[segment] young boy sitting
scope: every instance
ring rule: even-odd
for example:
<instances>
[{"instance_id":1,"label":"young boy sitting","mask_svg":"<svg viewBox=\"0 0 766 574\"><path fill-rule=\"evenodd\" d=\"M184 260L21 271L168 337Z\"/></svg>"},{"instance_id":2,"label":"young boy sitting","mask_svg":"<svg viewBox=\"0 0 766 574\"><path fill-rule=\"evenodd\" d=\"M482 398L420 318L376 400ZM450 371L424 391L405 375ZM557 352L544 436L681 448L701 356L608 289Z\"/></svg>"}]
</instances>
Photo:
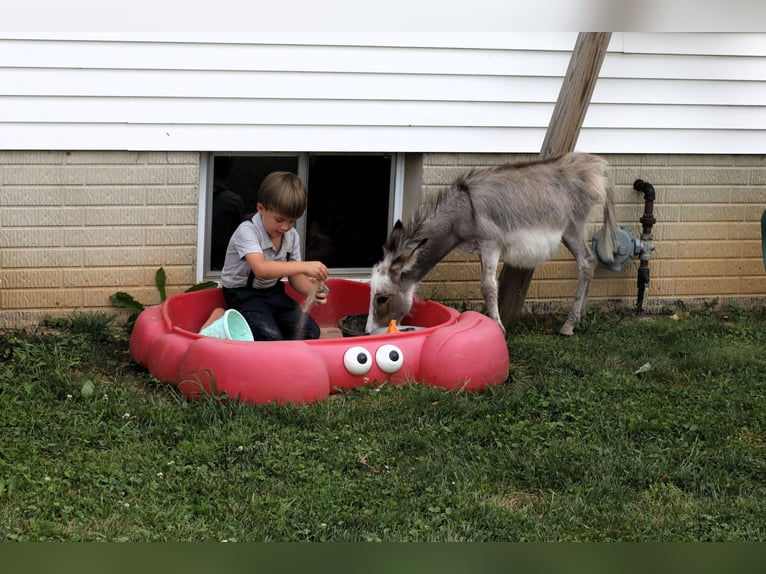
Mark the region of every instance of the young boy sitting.
<instances>
[{"instance_id":1,"label":"young boy sitting","mask_svg":"<svg viewBox=\"0 0 766 574\"><path fill-rule=\"evenodd\" d=\"M292 339L317 339L321 333L319 327L311 317L303 313L297 302L286 294L281 278L285 276L297 292L308 296L315 287L310 277L317 281L324 281L330 275L327 267L321 261L301 261L300 236L294 226L307 207L307 194L305 186L298 176L289 172L273 172L264 179L258 191L257 212L238 226L229 241L221 276L224 297L229 308L236 309L245 317L256 341ZM327 293L320 292L315 295L317 304L327 304Z\"/></svg>"}]
</instances>

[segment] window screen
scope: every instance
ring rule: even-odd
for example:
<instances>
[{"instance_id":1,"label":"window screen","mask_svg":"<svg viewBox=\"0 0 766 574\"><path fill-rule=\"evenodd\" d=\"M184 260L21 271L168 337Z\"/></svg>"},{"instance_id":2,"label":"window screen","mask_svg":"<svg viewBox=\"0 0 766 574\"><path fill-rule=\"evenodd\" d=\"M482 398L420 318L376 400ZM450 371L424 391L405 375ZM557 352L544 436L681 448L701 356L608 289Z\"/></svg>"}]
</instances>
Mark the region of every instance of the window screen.
<instances>
[{"instance_id":1,"label":"window screen","mask_svg":"<svg viewBox=\"0 0 766 574\"><path fill-rule=\"evenodd\" d=\"M206 239L209 253L207 270L215 274L221 270L230 236L245 216L256 210L258 188L265 176L274 171L290 171L298 174L307 183L308 203L306 213L297 226L303 243L304 260L320 260L334 270L369 268L380 260L389 222L392 193L392 155L322 154L271 155L216 155L212 156L211 166L210 237Z\"/></svg>"}]
</instances>

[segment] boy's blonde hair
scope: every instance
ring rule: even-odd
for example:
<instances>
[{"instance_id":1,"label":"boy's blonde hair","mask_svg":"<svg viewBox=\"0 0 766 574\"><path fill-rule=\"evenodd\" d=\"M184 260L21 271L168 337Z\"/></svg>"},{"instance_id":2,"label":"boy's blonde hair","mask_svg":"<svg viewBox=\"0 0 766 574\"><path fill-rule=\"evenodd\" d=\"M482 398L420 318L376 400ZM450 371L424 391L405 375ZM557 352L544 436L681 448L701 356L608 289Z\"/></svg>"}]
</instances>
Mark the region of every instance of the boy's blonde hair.
<instances>
[{"instance_id":1,"label":"boy's blonde hair","mask_svg":"<svg viewBox=\"0 0 766 574\"><path fill-rule=\"evenodd\" d=\"M283 171L269 173L261 184L258 193L258 202L262 204L264 208L290 218L297 219L305 212L307 205L307 191L301 179L294 173Z\"/></svg>"}]
</instances>

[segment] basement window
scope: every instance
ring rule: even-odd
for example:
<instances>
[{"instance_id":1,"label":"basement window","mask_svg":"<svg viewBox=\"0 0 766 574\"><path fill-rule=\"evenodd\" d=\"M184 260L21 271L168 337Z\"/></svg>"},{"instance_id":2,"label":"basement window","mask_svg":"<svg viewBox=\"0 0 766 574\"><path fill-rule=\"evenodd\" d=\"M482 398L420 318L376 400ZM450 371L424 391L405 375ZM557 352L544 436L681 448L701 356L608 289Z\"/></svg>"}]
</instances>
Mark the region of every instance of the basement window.
<instances>
[{"instance_id":1,"label":"basement window","mask_svg":"<svg viewBox=\"0 0 766 574\"><path fill-rule=\"evenodd\" d=\"M229 238L244 217L256 211L257 193L262 180L272 171L290 171L298 174L308 187L308 209L295 225L302 239L303 260L320 260L330 268L335 276L368 276L370 269L382 256L382 246L393 221L400 216L402 185L396 185L397 163L401 161L397 154L335 154L313 153L285 154L250 154L214 153L208 155L202 173L207 175L203 184L205 221L203 238L205 277L214 279L220 276Z\"/></svg>"}]
</instances>

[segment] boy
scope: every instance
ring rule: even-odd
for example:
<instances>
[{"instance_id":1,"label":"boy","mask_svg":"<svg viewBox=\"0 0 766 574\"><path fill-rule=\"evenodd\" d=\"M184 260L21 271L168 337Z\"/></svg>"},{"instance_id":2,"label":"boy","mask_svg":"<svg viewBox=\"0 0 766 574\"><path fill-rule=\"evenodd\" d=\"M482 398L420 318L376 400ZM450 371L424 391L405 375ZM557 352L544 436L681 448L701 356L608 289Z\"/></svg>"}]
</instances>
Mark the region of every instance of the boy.
<instances>
[{"instance_id":1,"label":"boy","mask_svg":"<svg viewBox=\"0 0 766 574\"><path fill-rule=\"evenodd\" d=\"M307 204L307 193L302 181L295 174L288 172L273 172L264 179L258 191L257 213L239 225L229 240L221 276L224 297L228 306L240 312L249 324L255 340L316 339L320 334L320 328L310 316L304 318L299 304L286 294L281 278L286 276L294 290L308 296L315 284L308 277L323 281L330 275L327 268L321 261L301 261L300 236L294 228L295 222L305 211ZM317 293L316 303L327 304L327 293Z\"/></svg>"}]
</instances>

